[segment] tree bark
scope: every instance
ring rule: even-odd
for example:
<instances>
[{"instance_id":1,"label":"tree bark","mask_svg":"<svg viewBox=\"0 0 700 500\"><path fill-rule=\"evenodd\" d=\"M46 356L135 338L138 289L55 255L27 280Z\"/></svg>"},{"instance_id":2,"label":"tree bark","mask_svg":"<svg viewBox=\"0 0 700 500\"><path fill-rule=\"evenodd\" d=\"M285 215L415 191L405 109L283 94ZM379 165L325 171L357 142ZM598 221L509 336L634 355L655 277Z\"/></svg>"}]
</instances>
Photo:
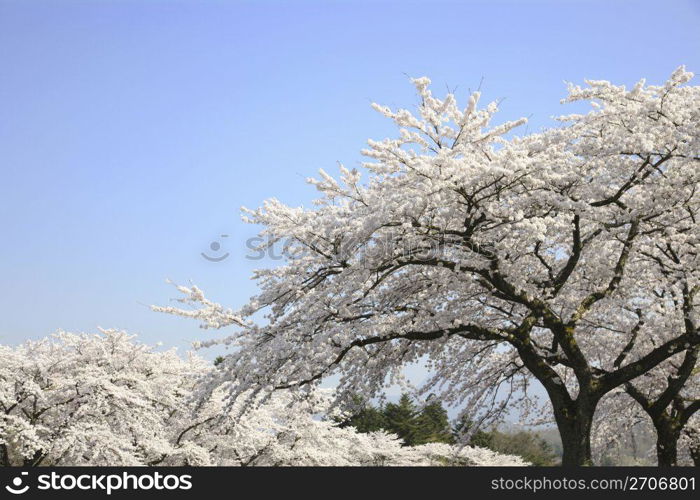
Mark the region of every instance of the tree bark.
<instances>
[{"instance_id":1,"label":"tree bark","mask_svg":"<svg viewBox=\"0 0 700 500\"><path fill-rule=\"evenodd\" d=\"M4 444L0 444L0 466L7 467L11 465L10 463L8 450L6 444L2 443Z\"/></svg>"},{"instance_id":2,"label":"tree bark","mask_svg":"<svg viewBox=\"0 0 700 500\"><path fill-rule=\"evenodd\" d=\"M591 434L592 424L595 407L591 407L577 403L574 408L570 408L559 412L555 411L555 415L563 447L562 466L587 466L592 465L591 446Z\"/></svg>"},{"instance_id":3,"label":"tree bark","mask_svg":"<svg viewBox=\"0 0 700 500\"><path fill-rule=\"evenodd\" d=\"M653 422L657 432L657 441L656 445L658 466L677 466L677 444L680 436L680 432L676 428L673 422L666 418L660 417Z\"/></svg>"},{"instance_id":4,"label":"tree bark","mask_svg":"<svg viewBox=\"0 0 700 500\"><path fill-rule=\"evenodd\" d=\"M519 354L528 369L541 382L548 394L561 439L563 448L562 466L587 466L592 465L591 441L591 434L593 418L597 404L600 399L600 393L595 390L585 365L579 370L582 374L578 377L579 391L576 399L572 399L563 381L555 371L543 361L531 347L528 339L518 347Z\"/></svg>"},{"instance_id":5,"label":"tree bark","mask_svg":"<svg viewBox=\"0 0 700 500\"><path fill-rule=\"evenodd\" d=\"M677 441L662 440L661 436L659 436L656 443L658 466L677 466Z\"/></svg>"}]
</instances>

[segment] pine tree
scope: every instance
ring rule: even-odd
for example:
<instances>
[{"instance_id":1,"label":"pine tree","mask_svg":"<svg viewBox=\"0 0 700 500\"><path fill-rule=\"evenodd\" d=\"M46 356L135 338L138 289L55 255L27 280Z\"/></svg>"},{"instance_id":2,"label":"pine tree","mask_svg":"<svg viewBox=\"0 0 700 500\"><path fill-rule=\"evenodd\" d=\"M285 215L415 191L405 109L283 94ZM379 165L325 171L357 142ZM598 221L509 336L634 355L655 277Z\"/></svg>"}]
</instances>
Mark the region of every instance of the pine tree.
<instances>
[{"instance_id":1,"label":"pine tree","mask_svg":"<svg viewBox=\"0 0 700 500\"><path fill-rule=\"evenodd\" d=\"M417 417L419 412L412 400L407 394L403 394L397 404L392 403L388 403L384 409L384 415L386 419L387 431L391 432L399 436L403 441L405 446L412 446L418 443L418 426Z\"/></svg>"},{"instance_id":2,"label":"pine tree","mask_svg":"<svg viewBox=\"0 0 700 500\"><path fill-rule=\"evenodd\" d=\"M451 443L455 442L450 426L447 412L438 401L431 401L430 397L427 405L420 410L407 394L403 394L397 403L390 403L383 407L375 407L359 396L355 396L352 403L345 410L353 415L340 423L341 427L352 426L360 432L372 432L382 430L398 435L403 441L404 445L411 446L433 442Z\"/></svg>"},{"instance_id":3,"label":"pine tree","mask_svg":"<svg viewBox=\"0 0 700 500\"><path fill-rule=\"evenodd\" d=\"M454 441L447 412L439 401L430 402L432 398L429 398L428 403L421 411L416 420L416 424L417 430L415 438L416 444L423 444L432 442L453 443Z\"/></svg>"},{"instance_id":4,"label":"pine tree","mask_svg":"<svg viewBox=\"0 0 700 500\"><path fill-rule=\"evenodd\" d=\"M351 414L352 416L340 422L340 427L346 427L350 426L355 428L358 432L365 433L374 432L387 429L387 420L381 407L377 408L360 396L355 396L352 403L345 410Z\"/></svg>"}]
</instances>

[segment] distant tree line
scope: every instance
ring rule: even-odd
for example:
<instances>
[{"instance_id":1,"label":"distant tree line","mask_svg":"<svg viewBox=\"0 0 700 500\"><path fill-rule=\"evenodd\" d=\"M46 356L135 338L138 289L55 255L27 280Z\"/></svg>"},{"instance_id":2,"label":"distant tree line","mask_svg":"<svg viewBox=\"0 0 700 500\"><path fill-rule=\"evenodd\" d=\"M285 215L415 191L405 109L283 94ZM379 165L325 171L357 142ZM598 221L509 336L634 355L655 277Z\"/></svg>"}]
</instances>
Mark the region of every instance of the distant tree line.
<instances>
[{"instance_id":1,"label":"distant tree line","mask_svg":"<svg viewBox=\"0 0 700 500\"><path fill-rule=\"evenodd\" d=\"M467 419L451 422L445 409L439 401L431 398L423 405L416 404L408 394L402 394L398 402L375 405L358 396L347 410L352 415L341 422L341 427L353 427L361 433L384 431L398 435L406 446L415 446L430 443L441 443L454 444L458 442L472 423ZM490 449L496 452L519 456L536 466L547 466L556 465L560 462L560 458L551 445L536 432L521 430L511 432L497 429L476 430L468 440L468 444Z\"/></svg>"}]
</instances>

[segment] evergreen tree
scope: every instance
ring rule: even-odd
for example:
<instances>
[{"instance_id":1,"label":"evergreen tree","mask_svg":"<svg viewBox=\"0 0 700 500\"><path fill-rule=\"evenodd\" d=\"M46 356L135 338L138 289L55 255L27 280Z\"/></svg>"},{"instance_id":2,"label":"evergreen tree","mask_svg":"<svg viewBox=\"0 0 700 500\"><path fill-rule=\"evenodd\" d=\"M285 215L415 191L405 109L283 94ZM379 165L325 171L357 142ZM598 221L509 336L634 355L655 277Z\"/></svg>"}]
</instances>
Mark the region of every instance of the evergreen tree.
<instances>
[{"instance_id":1,"label":"evergreen tree","mask_svg":"<svg viewBox=\"0 0 700 500\"><path fill-rule=\"evenodd\" d=\"M413 446L433 442L454 443L447 412L438 400L432 401L429 397L428 404L420 410L407 394L403 394L397 403L389 403L384 407L376 407L359 396L354 397L352 403L344 410L352 415L340 423L341 427L352 426L360 432L371 432L382 430L395 434L401 438L405 446Z\"/></svg>"},{"instance_id":2,"label":"evergreen tree","mask_svg":"<svg viewBox=\"0 0 700 500\"><path fill-rule=\"evenodd\" d=\"M391 432L399 436L403 440L404 445L411 446L418 444L418 426L417 417L419 412L412 400L407 394L403 394L397 404L392 403L388 403L384 409L384 416L386 419L387 431Z\"/></svg>"},{"instance_id":3,"label":"evergreen tree","mask_svg":"<svg viewBox=\"0 0 700 500\"><path fill-rule=\"evenodd\" d=\"M423 444L433 442L439 442L451 444L454 440L451 430L447 412L440 402L435 400L431 396L428 403L421 411L416 420L417 431L415 436L416 444Z\"/></svg>"},{"instance_id":4,"label":"evergreen tree","mask_svg":"<svg viewBox=\"0 0 700 500\"><path fill-rule=\"evenodd\" d=\"M387 429L387 420L381 407L377 408L360 396L355 396L351 405L346 409L352 416L344 420L340 423L340 427L346 427L350 426L355 428L358 432L365 433L374 432Z\"/></svg>"}]
</instances>

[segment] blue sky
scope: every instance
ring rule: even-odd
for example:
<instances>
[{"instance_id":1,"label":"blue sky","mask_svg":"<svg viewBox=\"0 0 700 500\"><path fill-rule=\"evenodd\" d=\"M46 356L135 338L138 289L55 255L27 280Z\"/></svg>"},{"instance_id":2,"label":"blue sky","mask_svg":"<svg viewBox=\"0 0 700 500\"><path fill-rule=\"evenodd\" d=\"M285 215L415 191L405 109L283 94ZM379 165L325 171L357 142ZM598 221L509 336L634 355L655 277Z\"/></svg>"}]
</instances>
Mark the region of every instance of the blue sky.
<instances>
[{"instance_id":1,"label":"blue sky","mask_svg":"<svg viewBox=\"0 0 700 500\"><path fill-rule=\"evenodd\" d=\"M410 107L416 100L406 75L431 77L437 90L456 87L461 99L482 80L484 99L503 99L501 120L530 116L530 130L552 124L550 116L570 112L559 104L567 82L595 78L630 84L642 77L660 83L681 63L700 73L700 3L688 1L522 2L330 2L118 1L0 1L0 276L0 343L12 343L49 334L57 328L92 332L96 326L126 328L147 341L186 348L191 340L212 336L189 321L151 312L147 304L166 304L176 293L164 280L198 284L214 299L238 308L256 291L248 276L261 262L248 260L245 243L257 230L240 222L239 206L256 207L272 196L294 205L309 204L315 193L303 180L321 168L334 172L337 161L355 167L367 137L378 139L394 133L389 123L369 108L370 102ZM206 261L199 253L231 256L219 263ZM213 240L222 243L218 254L208 247Z\"/></svg>"}]
</instances>

